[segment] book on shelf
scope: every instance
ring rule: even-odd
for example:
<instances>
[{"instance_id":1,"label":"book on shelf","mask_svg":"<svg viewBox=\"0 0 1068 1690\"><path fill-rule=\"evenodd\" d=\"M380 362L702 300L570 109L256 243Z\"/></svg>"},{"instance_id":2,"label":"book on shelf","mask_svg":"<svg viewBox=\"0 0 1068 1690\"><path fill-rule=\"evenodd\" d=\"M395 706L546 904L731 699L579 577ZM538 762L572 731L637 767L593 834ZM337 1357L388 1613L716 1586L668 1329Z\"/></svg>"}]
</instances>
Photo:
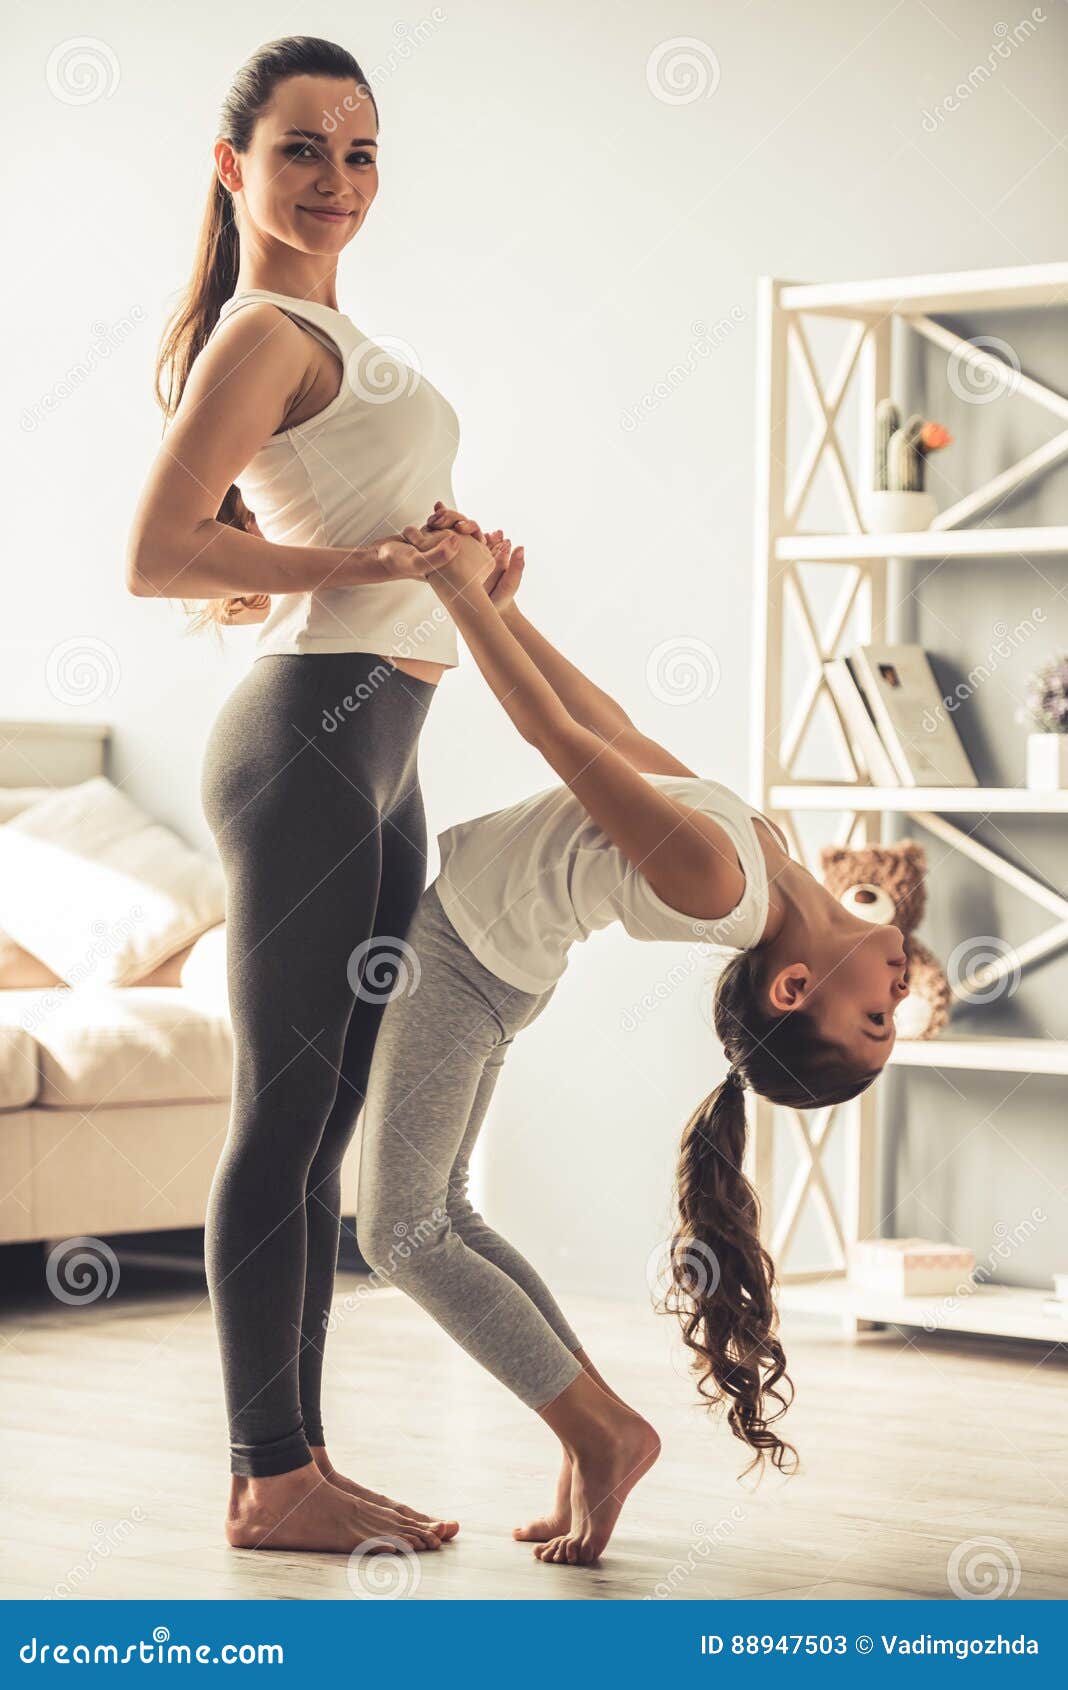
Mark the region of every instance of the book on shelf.
<instances>
[{"instance_id":1,"label":"book on shelf","mask_svg":"<svg viewBox=\"0 0 1068 1690\"><path fill-rule=\"evenodd\" d=\"M824 674L858 770L877 786L896 786L900 784L898 774L881 739L865 697L846 658L834 658L823 663Z\"/></svg>"},{"instance_id":2,"label":"book on shelf","mask_svg":"<svg viewBox=\"0 0 1068 1690\"><path fill-rule=\"evenodd\" d=\"M951 711L940 693L925 650L919 645L867 645L858 647L849 657L850 671L865 698L873 722L897 777L893 783L909 787L941 786L974 787L979 784L957 732Z\"/></svg>"}]
</instances>

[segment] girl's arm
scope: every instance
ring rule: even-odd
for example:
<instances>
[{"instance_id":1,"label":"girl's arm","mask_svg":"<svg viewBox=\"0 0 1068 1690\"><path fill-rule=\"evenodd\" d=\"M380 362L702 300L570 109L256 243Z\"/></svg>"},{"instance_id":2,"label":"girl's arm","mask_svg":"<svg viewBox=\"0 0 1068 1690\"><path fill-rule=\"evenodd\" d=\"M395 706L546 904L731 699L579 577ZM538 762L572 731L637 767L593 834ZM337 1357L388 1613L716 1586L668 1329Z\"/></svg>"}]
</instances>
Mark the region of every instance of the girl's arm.
<instances>
[{"instance_id":1,"label":"girl's arm","mask_svg":"<svg viewBox=\"0 0 1068 1690\"><path fill-rule=\"evenodd\" d=\"M510 542L497 530L484 537L500 569L499 586L489 583L490 595L509 629L549 683L573 719L605 739L639 771L692 776L694 772L664 747L642 733L619 703L600 688L547 640L515 604L515 593L523 573L525 559L522 545L512 552ZM477 522L445 508L439 500L426 527L434 531L449 527L483 538Z\"/></svg>"},{"instance_id":2,"label":"girl's arm","mask_svg":"<svg viewBox=\"0 0 1068 1690\"><path fill-rule=\"evenodd\" d=\"M485 547L459 538L452 560L426 575L456 623L488 684L523 737L537 748L591 816L649 882L654 892L673 908L698 919L719 919L737 905L744 891L744 875L727 834L713 819L675 800L643 778L643 774L598 733L576 721L500 615L483 586ZM403 537L424 549L434 536L409 526Z\"/></svg>"},{"instance_id":3,"label":"girl's arm","mask_svg":"<svg viewBox=\"0 0 1068 1690\"><path fill-rule=\"evenodd\" d=\"M641 732L618 703L602 690L555 648L514 603L501 611L502 619L551 686L574 720L596 733L607 741L639 771L690 776L694 773L668 750Z\"/></svg>"}]
</instances>

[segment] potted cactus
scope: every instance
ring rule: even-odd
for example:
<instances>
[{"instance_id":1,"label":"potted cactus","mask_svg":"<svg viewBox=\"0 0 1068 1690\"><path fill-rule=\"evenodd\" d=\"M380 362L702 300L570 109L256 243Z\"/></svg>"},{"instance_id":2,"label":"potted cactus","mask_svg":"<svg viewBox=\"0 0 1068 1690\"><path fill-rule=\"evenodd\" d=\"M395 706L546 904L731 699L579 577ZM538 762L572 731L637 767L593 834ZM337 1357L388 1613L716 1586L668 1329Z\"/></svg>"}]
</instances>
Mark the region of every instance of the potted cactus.
<instances>
[{"instance_id":1,"label":"potted cactus","mask_svg":"<svg viewBox=\"0 0 1068 1690\"><path fill-rule=\"evenodd\" d=\"M1032 676L1026 688L1023 708L1018 714L1032 729L1028 736L1027 753L1027 785L1030 790L1050 791L1068 788L1068 651L1053 657Z\"/></svg>"},{"instance_id":2,"label":"potted cactus","mask_svg":"<svg viewBox=\"0 0 1068 1690\"><path fill-rule=\"evenodd\" d=\"M937 514L934 499L924 486L926 462L929 455L951 443L951 436L943 425L913 414L902 425L898 409L890 399L883 399L876 408L875 448L872 489L867 496L865 513L870 532L881 534L925 530Z\"/></svg>"}]
</instances>

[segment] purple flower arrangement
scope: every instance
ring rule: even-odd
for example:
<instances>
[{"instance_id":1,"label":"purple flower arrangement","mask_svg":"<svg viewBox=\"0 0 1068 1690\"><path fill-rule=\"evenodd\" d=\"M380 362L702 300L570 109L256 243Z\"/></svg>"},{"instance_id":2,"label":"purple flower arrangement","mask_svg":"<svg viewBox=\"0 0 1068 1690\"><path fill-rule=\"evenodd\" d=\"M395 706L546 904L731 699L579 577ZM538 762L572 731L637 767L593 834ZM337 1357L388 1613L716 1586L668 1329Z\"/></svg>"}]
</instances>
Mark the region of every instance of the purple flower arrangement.
<instances>
[{"instance_id":1,"label":"purple flower arrangement","mask_svg":"<svg viewBox=\"0 0 1068 1690\"><path fill-rule=\"evenodd\" d=\"M1049 660L1030 679L1026 687L1022 717L1034 731L1056 734L1068 734L1068 653L1062 653Z\"/></svg>"}]
</instances>

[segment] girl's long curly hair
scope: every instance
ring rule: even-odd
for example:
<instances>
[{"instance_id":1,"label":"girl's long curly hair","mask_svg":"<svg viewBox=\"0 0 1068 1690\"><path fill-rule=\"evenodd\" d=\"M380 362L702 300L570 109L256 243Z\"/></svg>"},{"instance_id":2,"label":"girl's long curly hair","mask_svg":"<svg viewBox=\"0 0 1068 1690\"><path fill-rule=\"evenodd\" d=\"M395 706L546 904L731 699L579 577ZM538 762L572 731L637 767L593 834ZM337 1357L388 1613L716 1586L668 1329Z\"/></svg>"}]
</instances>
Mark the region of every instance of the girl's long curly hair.
<instances>
[{"instance_id":1,"label":"girl's long curly hair","mask_svg":"<svg viewBox=\"0 0 1068 1690\"><path fill-rule=\"evenodd\" d=\"M164 430L177 409L190 372L237 283L240 251L231 195L214 169L188 287L163 332L155 370L155 395L164 415ZM239 154L248 152L257 122L267 108L279 83L298 75L315 75L355 81L371 100L377 121L378 109L371 88L356 59L346 49L325 39L292 35L272 41L259 48L238 70L222 103L217 132ZM182 600L183 609L192 616L189 632L228 623L268 603L268 595L248 595L200 601ZM254 519L236 486L230 485L215 520L254 533Z\"/></svg>"},{"instance_id":2,"label":"girl's long curly hair","mask_svg":"<svg viewBox=\"0 0 1068 1690\"><path fill-rule=\"evenodd\" d=\"M760 1199L742 1170L746 1147L746 1087L773 1103L803 1110L845 1102L867 1089L880 1070L859 1072L801 1009L775 1016L762 1007L763 960L759 947L741 953L727 964L717 982L713 1022L732 1067L726 1079L697 1107L684 1128L676 1175L677 1227L672 1242L668 1307L679 1316L701 1395L713 1410L726 1403L730 1429L754 1454L746 1473L769 1461L778 1469L791 1472L797 1467L797 1451L772 1428L792 1402L794 1390L777 1330L774 1263L760 1240Z\"/></svg>"}]
</instances>

